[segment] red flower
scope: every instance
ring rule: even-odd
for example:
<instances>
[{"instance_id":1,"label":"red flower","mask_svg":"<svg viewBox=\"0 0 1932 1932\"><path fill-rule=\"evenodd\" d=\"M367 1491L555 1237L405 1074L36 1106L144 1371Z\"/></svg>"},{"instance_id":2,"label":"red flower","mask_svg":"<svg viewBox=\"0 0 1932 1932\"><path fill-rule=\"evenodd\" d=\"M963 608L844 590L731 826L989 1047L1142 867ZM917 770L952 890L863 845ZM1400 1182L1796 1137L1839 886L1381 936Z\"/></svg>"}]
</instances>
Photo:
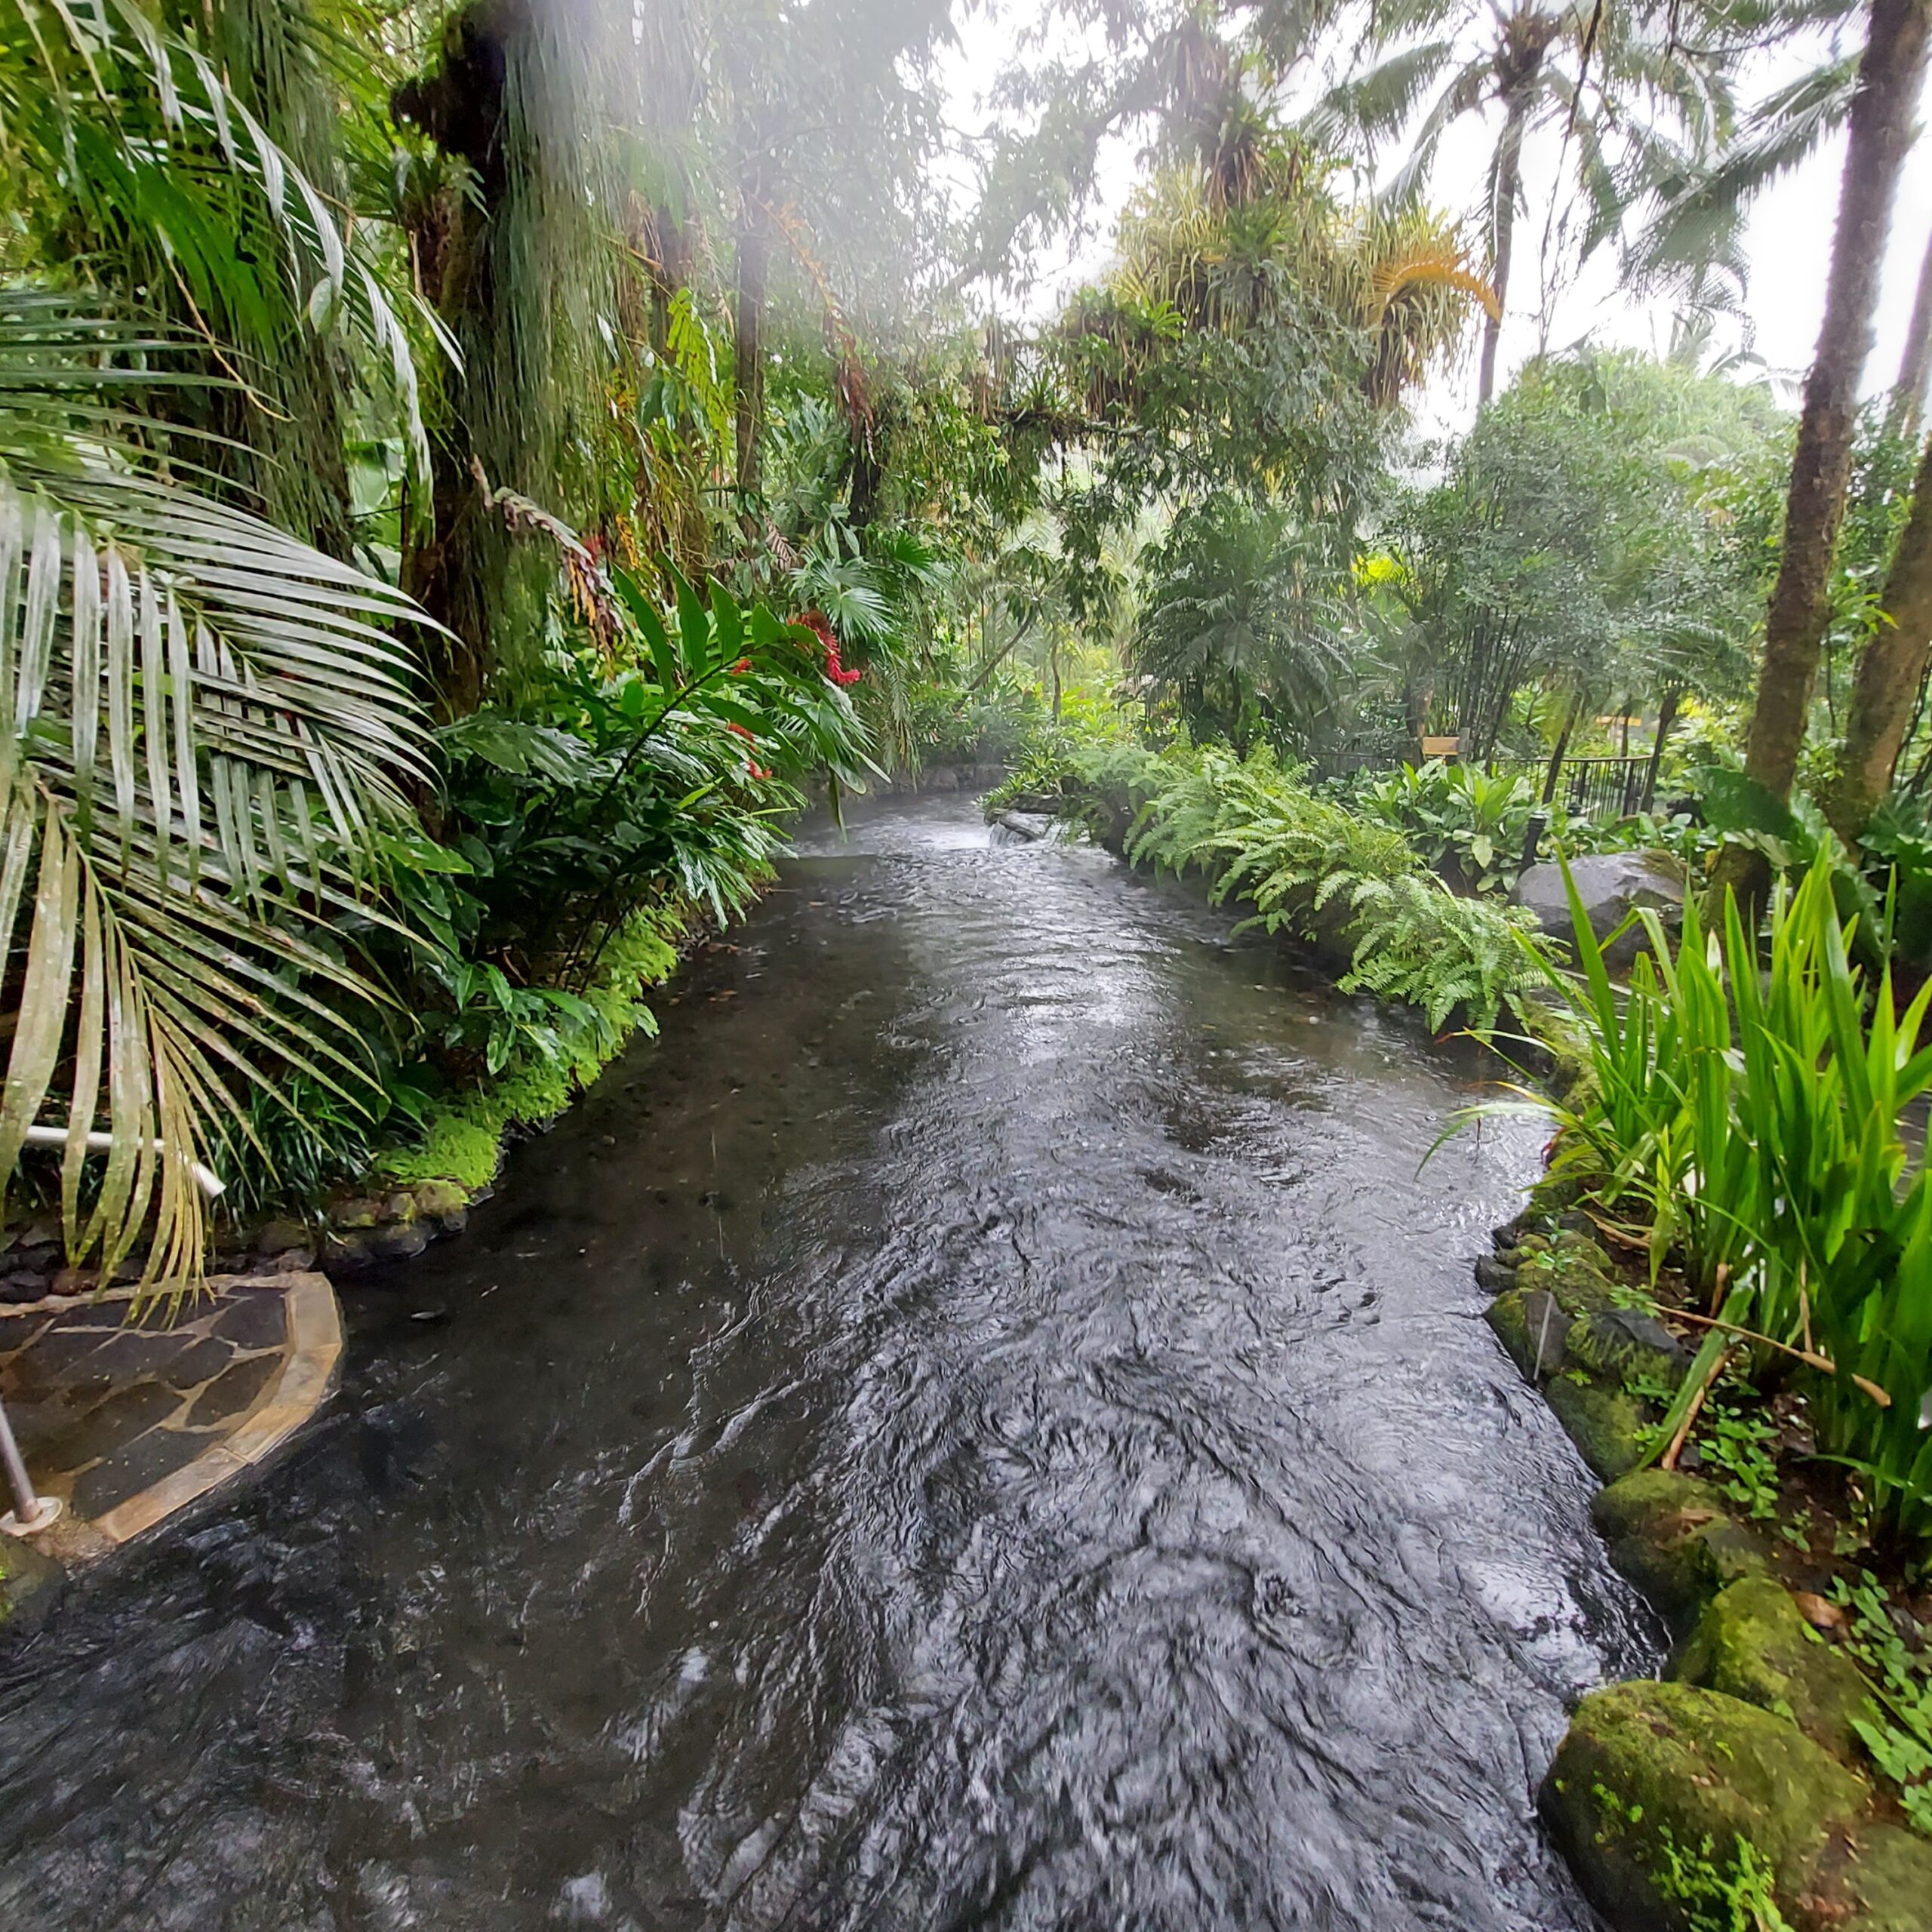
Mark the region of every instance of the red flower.
<instances>
[{"instance_id":1,"label":"red flower","mask_svg":"<svg viewBox=\"0 0 1932 1932\"><path fill-rule=\"evenodd\" d=\"M734 721L728 721L726 728L728 731L755 744L757 741L754 733L746 728Z\"/></svg>"},{"instance_id":2,"label":"red flower","mask_svg":"<svg viewBox=\"0 0 1932 1932\"><path fill-rule=\"evenodd\" d=\"M839 641L829 622L822 612L814 609L794 620L796 623L814 632L820 640L825 654L824 674L833 684L848 687L861 680L863 672L858 669L846 670L841 663Z\"/></svg>"},{"instance_id":3,"label":"red flower","mask_svg":"<svg viewBox=\"0 0 1932 1932\"><path fill-rule=\"evenodd\" d=\"M769 780L773 775L771 770L759 764L755 761L747 761L747 773L754 780Z\"/></svg>"},{"instance_id":4,"label":"red flower","mask_svg":"<svg viewBox=\"0 0 1932 1932\"><path fill-rule=\"evenodd\" d=\"M751 660L749 657L742 657L731 666L731 675L743 675L751 669Z\"/></svg>"}]
</instances>

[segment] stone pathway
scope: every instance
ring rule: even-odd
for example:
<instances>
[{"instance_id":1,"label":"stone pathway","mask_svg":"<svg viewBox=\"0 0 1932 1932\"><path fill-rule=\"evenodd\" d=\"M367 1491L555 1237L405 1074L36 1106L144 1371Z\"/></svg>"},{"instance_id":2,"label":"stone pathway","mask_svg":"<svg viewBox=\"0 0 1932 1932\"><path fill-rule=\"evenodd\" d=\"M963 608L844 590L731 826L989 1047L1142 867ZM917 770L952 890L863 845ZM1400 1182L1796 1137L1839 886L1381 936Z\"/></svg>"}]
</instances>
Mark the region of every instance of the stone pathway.
<instances>
[{"instance_id":1,"label":"stone pathway","mask_svg":"<svg viewBox=\"0 0 1932 1932\"><path fill-rule=\"evenodd\" d=\"M67 1518L36 1541L68 1562L103 1555L201 1499L223 1481L268 1457L318 1410L333 1386L342 1345L339 1311L328 1279L317 1273L287 1273L263 1278L215 1278L205 1298L171 1312L164 1303L131 1321L128 1293L0 1310L0 1392L35 1488L63 1502Z\"/></svg>"}]
</instances>

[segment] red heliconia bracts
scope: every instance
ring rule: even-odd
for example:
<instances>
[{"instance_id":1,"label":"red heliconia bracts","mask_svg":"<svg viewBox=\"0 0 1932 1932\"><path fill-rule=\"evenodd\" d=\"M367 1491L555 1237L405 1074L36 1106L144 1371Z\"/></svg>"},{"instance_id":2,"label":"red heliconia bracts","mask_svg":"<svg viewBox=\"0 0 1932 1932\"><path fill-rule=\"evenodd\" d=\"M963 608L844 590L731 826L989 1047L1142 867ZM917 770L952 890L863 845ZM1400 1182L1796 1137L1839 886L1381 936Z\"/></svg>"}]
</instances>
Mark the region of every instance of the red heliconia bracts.
<instances>
[{"instance_id":1,"label":"red heliconia bracts","mask_svg":"<svg viewBox=\"0 0 1932 1932\"><path fill-rule=\"evenodd\" d=\"M804 613L793 621L813 631L820 639L825 651L825 675L835 685L848 687L860 680L863 672L857 669L847 670L841 666L838 639L829 620L820 611L814 610Z\"/></svg>"}]
</instances>

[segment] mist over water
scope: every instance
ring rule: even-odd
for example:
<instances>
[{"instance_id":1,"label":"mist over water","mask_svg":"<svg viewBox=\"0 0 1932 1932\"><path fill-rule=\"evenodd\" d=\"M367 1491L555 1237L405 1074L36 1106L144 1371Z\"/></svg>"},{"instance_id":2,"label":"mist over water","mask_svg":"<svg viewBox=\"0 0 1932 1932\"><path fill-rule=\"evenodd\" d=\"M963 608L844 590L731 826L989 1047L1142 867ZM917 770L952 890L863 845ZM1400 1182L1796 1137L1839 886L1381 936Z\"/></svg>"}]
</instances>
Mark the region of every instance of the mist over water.
<instances>
[{"instance_id":1,"label":"mist over water","mask_svg":"<svg viewBox=\"0 0 1932 1932\"><path fill-rule=\"evenodd\" d=\"M1527 1138L1465 1139L1417 1168L1478 1064L1293 971L1273 946L1088 848L1004 843L951 800L888 811L808 841L764 908L674 987L660 1042L635 1048L552 1135L524 1149L468 1235L350 1299L349 1381L331 1420L258 1489L102 1580L31 1647L0 1662L0 1924L38 1932L752 1928L1561 1928L1594 1923L1535 1826L1531 1796L1577 1694L1655 1666L1656 1633L1589 1532L1587 1474L1483 1325L1469 1266L1535 1161Z\"/></svg>"}]
</instances>

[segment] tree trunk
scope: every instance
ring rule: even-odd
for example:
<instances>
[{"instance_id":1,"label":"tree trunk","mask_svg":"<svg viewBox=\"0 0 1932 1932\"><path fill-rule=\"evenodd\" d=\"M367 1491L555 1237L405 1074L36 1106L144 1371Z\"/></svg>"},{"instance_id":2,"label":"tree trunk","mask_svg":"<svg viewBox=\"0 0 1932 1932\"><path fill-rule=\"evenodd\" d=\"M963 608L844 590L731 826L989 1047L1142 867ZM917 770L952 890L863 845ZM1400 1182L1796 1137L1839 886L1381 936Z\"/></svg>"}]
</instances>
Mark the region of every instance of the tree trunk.
<instances>
[{"instance_id":1,"label":"tree trunk","mask_svg":"<svg viewBox=\"0 0 1932 1932\"><path fill-rule=\"evenodd\" d=\"M1553 802L1560 780L1562 765L1584 701L1580 693L1573 695L1548 768L1541 802L1546 808Z\"/></svg>"},{"instance_id":2,"label":"tree trunk","mask_svg":"<svg viewBox=\"0 0 1932 1932\"><path fill-rule=\"evenodd\" d=\"M1674 687L1666 691L1661 701L1654 743L1647 768L1641 798L1641 809L1648 811L1654 803L1657 782L1666 738L1675 718L1683 694Z\"/></svg>"},{"instance_id":3,"label":"tree trunk","mask_svg":"<svg viewBox=\"0 0 1932 1932\"><path fill-rule=\"evenodd\" d=\"M1842 838L1852 843L1891 786L1932 645L1932 440L1929 438L1916 475L1913 498L1881 600L1878 626L1859 662L1838 776L1826 803L1831 821Z\"/></svg>"},{"instance_id":4,"label":"tree trunk","mask_svg":"<svg viewBox=\"0 0 1932 1932\"><path fill-rule=\"evenodd\" d=\"M1932 379L1932 235L1929 234L1894 400L1891 419L1902 434L1915 435L1922 420L1927 400L1928 379Z\"/></svg>"},{"instance_id":5,"label":"tree trunk","mask_svg":"<svg viewBox=\"0 0 1932 1932\"><path fill-rule=\"evenodd\" d=\"M1494 392L1500 334L1510 274L1516 205L1520 195L1521 152L1535 70L1533 67L1526 72L1522 85L1511 92L1497 157L1494 196L1491 214L1492 242L1491 279L1497 304L1494 312L1486 315L1481 349L1478 404L1487 404Z\"/></svg>"},{"instance_id":6,"label":"tree trunk","mask_svg":"<svg viewBox=\"0 0 1932 1932\"><path fill-rule=\"evenodd\" d=\"M736 281L734 371L736 418L736 479L743 514L753 517L761 484L761 445L764 391L764 362L762 335L767 272L767 248L755 186L747 183L742 191L736 245Z\"/></svg>"},{"instance_id":7,"label":"tree trunk","mask_svg":"<svg viewBox=\"0 0 1932 1932\"><path fill-rule=\"evenodd\" d=\"M1871 343L1881 265L1899 176L1912 137L1932 15L1932 0L1875 0L1851 115L1823 325L1806 387L1790 485L1780 568L1767 614L1763 660L1746 748L1746 771L1782 800L1790 795L1829 615L1829 578L1848 488L1858 386Z\"/></svg>"}]
</instances>

